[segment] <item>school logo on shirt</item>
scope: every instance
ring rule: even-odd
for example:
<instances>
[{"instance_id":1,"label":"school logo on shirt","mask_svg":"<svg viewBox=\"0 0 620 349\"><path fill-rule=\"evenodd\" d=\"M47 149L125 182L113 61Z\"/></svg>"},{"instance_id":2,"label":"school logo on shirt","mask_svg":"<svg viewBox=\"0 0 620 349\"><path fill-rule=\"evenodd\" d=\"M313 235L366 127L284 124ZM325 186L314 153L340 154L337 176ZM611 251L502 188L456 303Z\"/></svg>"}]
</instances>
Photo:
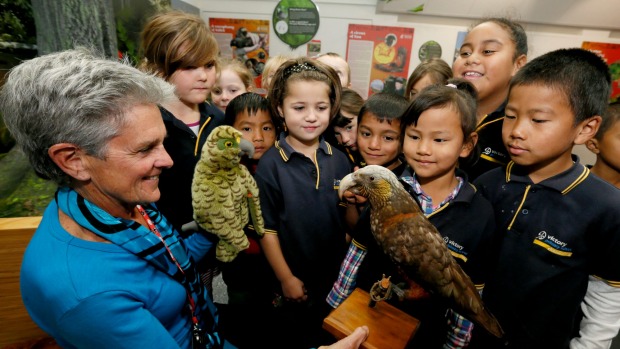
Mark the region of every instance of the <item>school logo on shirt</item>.
<instances>
[{"instance_id":1,"label":"school logo on shirt","mask_svg":"<svg viewBox=\"0 0 620 349\"><path fill-rule=\"evenodd\" d=\"M467 257L468 253L465 251L463 246L459 244L455 241L448 238L448 237L444 236L443 239L454 258L457 258L462 260L467 263Z\"/></svg>"},{"instance_id":2,"label":"school logo on shirt","mask_svg":"<svg viewBox=\"0 0 620 349\"><path fill-rule=\"evenodd\" d=\"M568 247L568 244L553 236L549 234L545 231L540 231L533 242L534 244L544 248L548 251L554 254L566 257L572 257L572 248Z\"/></svg>"},{"instance_id":3,"label":"school logo on shirt","mask_svg":"<svg viewBox=\"0 0 620 349\"><path fill-rule=\"evenodd\" d=\"M507 161L508 157L508 155L501 150L490 148L492 147L485 147L482 151L480 157L486 160L503 164Z\"/></svg>"},{"instance_id":4,"label":"school logo on shirt","mask_svg":"<svg viewBox=\"0 0 620 349\"><path fill-rule=\"evenodd\" d=\"M494 150L490 147L486 147L483 151L482 153L485 155L493 157L504 157L504 155L502 152L495 150Z\"/></svg>"}]
</instances>

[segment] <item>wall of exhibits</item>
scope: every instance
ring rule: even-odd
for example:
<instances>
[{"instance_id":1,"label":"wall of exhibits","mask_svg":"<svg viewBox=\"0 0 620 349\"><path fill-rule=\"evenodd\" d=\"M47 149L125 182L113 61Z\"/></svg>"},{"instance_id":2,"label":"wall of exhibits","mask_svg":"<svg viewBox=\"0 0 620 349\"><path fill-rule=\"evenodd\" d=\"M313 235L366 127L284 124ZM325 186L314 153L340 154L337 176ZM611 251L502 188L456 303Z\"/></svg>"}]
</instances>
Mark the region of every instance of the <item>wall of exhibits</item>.
<instances>
[{"instance_id":1,"label":"wall of exhibits","mask_svg":"<svg viewBox=\"0 0 620 349\"><path fill-rule=\"evenodd\" d=\"M262 36L268 39L264 46L269 56L280 54L313 56L318 53L335 52L347 58L352 68L353 88L363 95L367 95L369 76L364 76L365 62L365 52L358 50L361 45L356 45L356 28L395 27L394 33L413 33L412 43L406 35L399 43L406 46L408 62L402 62L400 76L408 76L421 60L431 56L440 57L451 65L460 41L471 24L481 17L504 16L517 20L524 25L528 36L529 51L528 58L532 59L551 50L589 45L590 49L602 44L613 47L620 66L620 19L612 14L620 13L620 0L549 0L544 1L522 0L460 0L456 2L452 0L391 0L387 1L369 0L314 0L319 16L318 29L310 42L293 48L278 37L273 29L274 10L282 3L278 1L240 0L174 0L173 6L188 11L193 11L207 21L214 19L230 19L259 20L264 23ZM586 149L575 149L585 163L592 163L594 158ZM224 51L228 50L227 43L224 39L220 45Z\"/></svg>"}]
</instances>

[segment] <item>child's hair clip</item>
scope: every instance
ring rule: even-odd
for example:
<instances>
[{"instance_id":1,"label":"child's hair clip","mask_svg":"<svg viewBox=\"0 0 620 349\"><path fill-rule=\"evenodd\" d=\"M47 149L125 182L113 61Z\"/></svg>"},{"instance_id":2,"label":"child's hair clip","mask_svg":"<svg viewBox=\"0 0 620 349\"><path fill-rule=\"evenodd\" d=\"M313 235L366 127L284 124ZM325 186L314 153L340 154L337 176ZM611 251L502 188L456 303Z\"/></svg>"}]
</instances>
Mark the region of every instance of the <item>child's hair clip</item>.
<instances>
[{"instance_id":1,"label":"child's hair clip","mask_svg":"<svg viewBox=\"0 0 620 349\"><path fill-rule=\"evenodd\" d=\"M283 74L286 78L292 74L293 73L299 73L303 71L318 71L318 70L315 66L307 64L306 62L299 64L300 63L293 64L295 65L290 66L284 70Z\"/></svg>"}]
</instances>

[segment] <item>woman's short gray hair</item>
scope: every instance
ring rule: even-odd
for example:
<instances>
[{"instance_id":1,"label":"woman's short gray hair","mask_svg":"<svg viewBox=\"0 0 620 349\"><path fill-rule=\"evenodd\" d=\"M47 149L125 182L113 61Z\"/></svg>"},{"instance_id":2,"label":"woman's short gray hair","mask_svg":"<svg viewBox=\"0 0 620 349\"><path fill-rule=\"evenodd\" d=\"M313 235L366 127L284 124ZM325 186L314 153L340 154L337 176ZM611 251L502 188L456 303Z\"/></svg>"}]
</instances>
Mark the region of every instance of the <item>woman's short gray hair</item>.
<instances>
[{"instance_id":1,"label":"woman's short gray hair","mask_svg":"<svg viewBox=\"0 0 620 349\"><path fill-rule=\"evenodd\" d=\"M78 49L54 53L36 58L22 63L11 70L0 94L0 105L6 125L29 159L31 164L38 175L44 178L53 180L60 184L69 184L69 177L48 157L48 150L52 145L60 143L71 143L82 149L90 155L105 158L107 142L115 136L119 135L125 123L125 112L135 106L143 104L160 104L175 98L174 87L158 77L144 73L126 63L122 63L99 57L85 49Z\"/></svg>"}]
</instances>

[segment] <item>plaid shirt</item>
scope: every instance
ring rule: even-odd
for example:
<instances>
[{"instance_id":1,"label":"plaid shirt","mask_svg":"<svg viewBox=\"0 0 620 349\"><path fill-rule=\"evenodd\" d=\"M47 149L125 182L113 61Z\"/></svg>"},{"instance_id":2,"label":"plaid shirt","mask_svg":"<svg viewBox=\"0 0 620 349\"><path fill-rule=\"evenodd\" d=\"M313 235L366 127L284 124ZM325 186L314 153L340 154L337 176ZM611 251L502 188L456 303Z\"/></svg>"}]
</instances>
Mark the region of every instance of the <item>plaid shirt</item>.
<instances>
[{"instance_id":1,"label":"plaid shirt","mask_svg":"<svg viewBox=\"0 0 620 349\"><path fill-rule=\"evenodd\" d=\"M359 268L367 253L366 248L359 244L354 239L350 244L350 245L344 260L343 260L338 277L326 299L327 303L334 308L335 308L349 296L355 288L357 276Z\"/></svg>"},{"instance_id":2,"label":"plaid shirt","mask_svg":"<svg viewBox=\"0 0 620 349\"><path fill-rule=\"evenodd\" d=\"M463 184L463 179L457 176L458 183L454 190L450 194L450 195L435 207L433 205L432 198L422 191L421 186L414 176L405 176L400 178L402 181L411 186L415 194L416 198L420 205L423 212L427 216L455 198L459 192Z\"/></svg>"},{"instance_id":3,"label":"plaid shirt","mask_svg":"<svg viewBox=\"0 0 620 349\"><path fill-rule=\"evenodd\" d=\"M334 308L335 308L349 296L355 288L359 267L363 261L367 253L366 248L360 244L353 240L350 245L344 261L342 262L338 278L326 299L327 303ZM446 318L448 325L448 331L446 337L446 341L443 347L445 349L466 347L470 342L473 323L460 315L451 309L446 312ZM458 184L448 197L435 207L432 204L432 199L423 192L421 187L415 178L410 176L400 178L406 183L412 187L425 215L430 214L452 200L459 192L463 183L463 179L457 176Z\"/></svg>"}]
</instances>

